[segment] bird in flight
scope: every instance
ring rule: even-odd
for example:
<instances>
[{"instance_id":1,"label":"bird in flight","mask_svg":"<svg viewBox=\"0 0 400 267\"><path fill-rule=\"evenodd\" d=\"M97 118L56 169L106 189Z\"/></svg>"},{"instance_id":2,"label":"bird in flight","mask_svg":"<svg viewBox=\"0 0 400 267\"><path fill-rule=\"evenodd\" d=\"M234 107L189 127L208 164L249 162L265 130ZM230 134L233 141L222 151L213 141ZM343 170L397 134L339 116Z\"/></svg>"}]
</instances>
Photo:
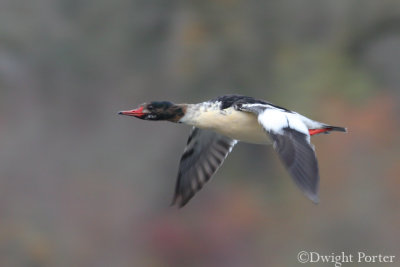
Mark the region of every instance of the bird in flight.
<instances>
[{"instance_id":1,"label":"bird in flight","mask_svg":"<svg viewBox=\"0 0 400 267\"><path fill-rule=\"evenodd\" d=\"M319 175L318 164L313 146L310 142L310 136L333 131L346 132L346 128L330 125L312 120L298 113L262 100L255 99L251 97L238 95L224 95L211 100L196 104L176 104L166 101L156 101L142 104L136 109L118 112L122 115L131 116L141 119L154 121L162 120L185 124L193 126L183 153L181 157L172 205L183 207L203 186L212 176L222 164L224 160L238 141L256 144L266 145L272 143L281 160L295 183L309 199L315 203L319 202L318 192L319 184Z\"/></svg>"}]
</instances>

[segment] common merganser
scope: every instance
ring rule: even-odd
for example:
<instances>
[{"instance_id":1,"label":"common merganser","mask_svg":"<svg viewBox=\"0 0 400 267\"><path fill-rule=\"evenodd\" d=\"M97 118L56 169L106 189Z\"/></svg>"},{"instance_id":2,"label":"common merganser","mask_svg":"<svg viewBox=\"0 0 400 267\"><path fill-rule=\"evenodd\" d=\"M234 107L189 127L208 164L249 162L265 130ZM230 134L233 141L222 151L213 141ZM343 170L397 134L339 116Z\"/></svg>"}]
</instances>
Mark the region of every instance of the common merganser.
<instances>
[{"instance_id":1,"label":"common merganser","mask_svg":"<svg viewBox=\"0 0 400 267\"><path fill-rule=\"evenodd\" d=\"M310 142L310 136L322 133L327 133L334 131L347 132L346 128L330 125L312 120L298 113L265 101L239 95L224 95L211 100L196 104L176 104L166 101L156 101L142 104L136 109L125 111L120 111L119 114L130 116L145 120L163 120L191 125L193 128L189 136L186 147L180 160L179 170L172 205L184 206L203 186L212 176L222 164L224 160L238 141L257 144L272 144L295 183L314 204L319 202L318 192L319 184L319 172L314 147Z\"/></svg>"}]
</instances>

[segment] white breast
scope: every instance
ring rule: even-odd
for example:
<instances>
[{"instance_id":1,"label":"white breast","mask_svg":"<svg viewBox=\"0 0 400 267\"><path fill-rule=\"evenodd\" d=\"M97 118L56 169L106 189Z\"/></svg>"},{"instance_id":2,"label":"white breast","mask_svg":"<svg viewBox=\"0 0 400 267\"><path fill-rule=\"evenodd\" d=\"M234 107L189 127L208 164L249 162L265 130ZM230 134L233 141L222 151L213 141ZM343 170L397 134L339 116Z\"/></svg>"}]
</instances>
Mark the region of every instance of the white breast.
<instances>
[{"instance_id":1,"label":"white breast","mask_svg":"<svg viewBox=\"0 0 400 267\"><path fill-rule=\"evenodd\" d=\"M207 108L203 109L201 108L193 113L190 117L181 121L183 122L200 128L213 130L221 134L232 138L238 140L250 143L263 144L271 143L267 133L263 130L262 126L258 122L256 114L246 112L238 111L231 107L223 110L216 108Z\"/></svg>"}]
</instances>

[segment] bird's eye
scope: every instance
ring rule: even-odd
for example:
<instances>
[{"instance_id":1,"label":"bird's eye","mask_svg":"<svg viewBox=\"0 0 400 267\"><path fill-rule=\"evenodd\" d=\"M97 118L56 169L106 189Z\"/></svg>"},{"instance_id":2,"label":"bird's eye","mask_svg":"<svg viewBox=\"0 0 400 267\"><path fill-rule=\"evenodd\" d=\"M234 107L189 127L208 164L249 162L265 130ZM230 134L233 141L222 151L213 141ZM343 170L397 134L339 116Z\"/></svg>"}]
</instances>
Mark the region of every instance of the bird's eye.
<instances>
[{"instance_id":1,"label":"bird's eye","mask_svg":"<svg viewBox=\"0 0 400 267\"><path fill-rule=\"evenodd\" d=\"M152 105L148 105L147 108L148 110L152 110L154 107Z\"/></svg>"}]
</instances>

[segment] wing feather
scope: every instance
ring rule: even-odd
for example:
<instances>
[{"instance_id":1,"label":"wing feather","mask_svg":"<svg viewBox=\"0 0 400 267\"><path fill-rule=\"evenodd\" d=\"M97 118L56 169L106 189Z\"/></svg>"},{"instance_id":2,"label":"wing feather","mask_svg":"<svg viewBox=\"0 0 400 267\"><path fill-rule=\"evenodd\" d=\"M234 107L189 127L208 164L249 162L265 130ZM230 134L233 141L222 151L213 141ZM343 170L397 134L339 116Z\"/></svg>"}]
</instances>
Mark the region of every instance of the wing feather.
<instances>
[{"instance_id":1,"label":"wing feather","mask_svg":"<svg viewBox=\"0 0 400 267\"><path fill-rule=\"evenodd\" d=\"M178 176L175 188L174 199L173 197L172 205L177 205L182 208L204 185L218 169L222 164L224 160L237 142L237 141L227 137L208 130L204 130L194 127L188 139L187 145L181 158L179 168Z\"/></svg>"},{"instance_id":2,"label":"wing feather","mask_svg":"<svg viewBox=\"0 0 400 267\"><path fill-rule=\"evenodd\" d=\"M270 131L270 135L274 142L274 148L278 153L282 161L292 177L297 186L303 191L306 196L316 203L320 202L318 198L319 176L318 165L314 150L308 141L306 135L291 128L283 128L283 134L275 134Z\"/></svg>"},{"instance_id":3,"label":"wing feather","mask_svg":"<svg viewBox=\"0 0 400 267\"><path fill-rule=\"evenodd\" d=\"M296 113L286 111L282 109L276 108L270 105L260 104L253 104L247 105L245 104L239 107L240 110L254 113L258 115L258 120L265 130L271 137L273 141L273 146L287 170L288 170L294 182L303 192L307 197L315 203L319 202L318 194L319 184L319 175L318 164L313 146L310 143L310 137L308 129L302 116Z\"/></svg>"}]
</instances>

